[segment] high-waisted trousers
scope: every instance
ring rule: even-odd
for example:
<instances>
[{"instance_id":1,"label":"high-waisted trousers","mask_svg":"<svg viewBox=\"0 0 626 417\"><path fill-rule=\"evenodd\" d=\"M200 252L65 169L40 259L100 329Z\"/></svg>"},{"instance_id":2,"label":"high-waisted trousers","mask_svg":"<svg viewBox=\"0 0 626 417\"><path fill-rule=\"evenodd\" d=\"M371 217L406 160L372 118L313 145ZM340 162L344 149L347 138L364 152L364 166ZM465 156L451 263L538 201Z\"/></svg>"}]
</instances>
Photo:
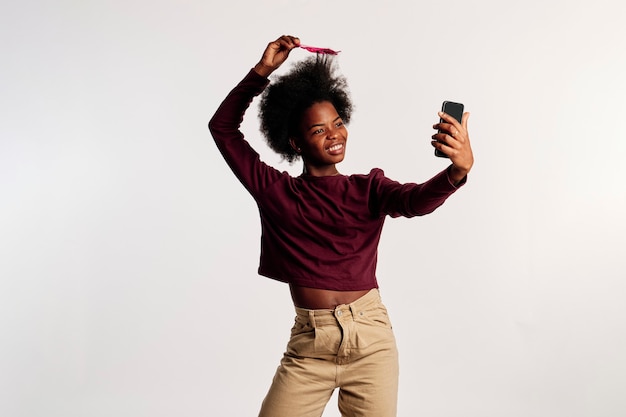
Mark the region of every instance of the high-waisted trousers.
<instances>
[{"instance_id":1,"label":"high-waisted trousers","mask_svg":"<svg viewBox=\"0 0 626 417\"><path fill-rule=\"evenodd\" d=\"M338 400L339 409L343 417L395 417L397 408L398 370L398 355L395 339L387 312L377 289L373 289L353 303L338 306L333 310L309 310L296 307L296 318L286 350L274 377L272 384L262 405L259 417L320 417L334 390L339 387Z\"/></svg>"}]
</instances>

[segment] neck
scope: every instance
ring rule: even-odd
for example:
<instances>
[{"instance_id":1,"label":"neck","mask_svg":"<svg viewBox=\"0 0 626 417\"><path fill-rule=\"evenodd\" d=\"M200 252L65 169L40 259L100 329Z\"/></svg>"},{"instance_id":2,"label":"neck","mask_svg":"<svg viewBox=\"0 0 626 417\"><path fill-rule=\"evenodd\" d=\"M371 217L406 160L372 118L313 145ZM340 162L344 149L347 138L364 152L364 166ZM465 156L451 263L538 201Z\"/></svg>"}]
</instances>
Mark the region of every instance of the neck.
<instances>
[{"instance_id":1,"label":"neck","mask_svg":"<svg viewBox=\"0 0 626 417\"><path fill-rule=\"evenodd\" d=\"M333 176L340 175L335 165L324 166L322 167L312 166L305 163L303 167L303 174L319 177L328 176Z\"/></svg>"}]
</instances>

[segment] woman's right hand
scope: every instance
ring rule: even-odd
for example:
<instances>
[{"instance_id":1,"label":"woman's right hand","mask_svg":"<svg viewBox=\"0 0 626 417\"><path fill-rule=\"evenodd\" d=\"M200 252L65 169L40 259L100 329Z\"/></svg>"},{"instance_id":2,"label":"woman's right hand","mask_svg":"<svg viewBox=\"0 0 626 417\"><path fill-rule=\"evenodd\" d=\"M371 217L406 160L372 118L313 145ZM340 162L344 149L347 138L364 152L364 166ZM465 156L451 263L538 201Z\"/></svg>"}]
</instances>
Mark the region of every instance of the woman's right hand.
<instances>
[{"instance_id":1,"label":"woman's right hand","mask_svg":"<svg viewBox=\"0 0 626 417\"><path fill-rule=\"evenodd\" d=\"M287 35L284 35L276 40L269 43L264 52L261 59L254 68L255 72L262 76L267 77L283 63L287 58L291 50L299 46L300 42L299 38Z\"/></svg>"}]
</instances>

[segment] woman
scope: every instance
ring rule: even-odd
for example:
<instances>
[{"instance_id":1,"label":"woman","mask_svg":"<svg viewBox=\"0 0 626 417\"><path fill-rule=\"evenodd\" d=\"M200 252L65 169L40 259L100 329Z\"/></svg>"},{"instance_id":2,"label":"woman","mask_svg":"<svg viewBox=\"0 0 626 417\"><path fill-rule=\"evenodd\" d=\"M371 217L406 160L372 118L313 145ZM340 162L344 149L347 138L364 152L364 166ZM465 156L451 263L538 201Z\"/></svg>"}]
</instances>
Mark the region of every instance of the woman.
<instances>
[{"instance_id":1,"label":"woman","mask_svg":"<svg viewBox=\"0 0 626 417\"><path fill-rule=\"evenodd\" d=\"M431 213L465 182L474 161L467 129L468 112L460 123L442 112L431 143L450 158L451 165L423 184L401 184L385 177L381 169L373 169L366 175L341 175L335 166L344 159L348 136L345 124L350 120L352 105L344 78L335 74L331 58L322 55L297 63L293 69L270 85L267 77L283 64L292 50L300 45L299 38L283 36L267 45L261 59L225 99L208 125L217 145L230 167L255 200L259 208L262 228L259 274L289 284L296 314L290 340L260 412L260 417L320 417L334 389L339 388L339 407L343 416L396 416L398 359L395 340L386 310L381 301L375 273L378 243L385 217L411 217ZM291 162L302 158L303 173L295 178L262 162L238 130L244 114L254 97L264 92L260 106L261 129L270 147Z\"/></svg>"}]
</instances>

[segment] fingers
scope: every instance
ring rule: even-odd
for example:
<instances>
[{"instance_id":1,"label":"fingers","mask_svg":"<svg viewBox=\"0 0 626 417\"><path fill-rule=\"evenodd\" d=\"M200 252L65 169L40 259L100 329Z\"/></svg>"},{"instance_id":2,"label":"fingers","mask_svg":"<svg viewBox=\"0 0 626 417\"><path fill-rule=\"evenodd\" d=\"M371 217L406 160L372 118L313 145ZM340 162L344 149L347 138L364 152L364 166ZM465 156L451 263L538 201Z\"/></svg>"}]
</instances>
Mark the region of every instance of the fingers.
<instances>
[{"instance_id":1,"label":"fingers","mask_svg":"<svg viewBox=\"0 0 626 417\"><path fill-rule=\"evenodd\" d=\"M275 58L277 54L288 54L293 49L299 46L300 43L299 38L293 36L287 35L283 35L274 41L269 43L266 52L271 52L268 57Z\"/></svg>"},{"instance_id":2,"label":"fingers","mask_svg":"<svg viewBox=\"0 0 626 417\"><path fill-rule=\"evenodd\" d=\"M438 131L432 137L431 145L444 153L454 161L456 159L471 159L471 149L469 141L468 126L469 113L464 113L460 124L454 117L442 112L437 113L442 121L432 126ZM463 165L467 165L465 162Z\"/></svg>"},{"instance_id":3,"label":"fingers","mask_svg":"<svg viewBox=\"0 0 626 417\"><path fill-rule=\"evenodd\" d=\"M299 46L300 42L299 38L289 35L283 35L275 41L272 43L277 44L285 49L286 49L290 50Z\"/></svg>"},{"instance_id":4,"label":"fingers","mask_svg":"<svg viewBox=\"0 0 626 417\"><path fill-rule=\"evenodd\" d=\"M445 122L443 122L438 123L442 126L438 128L443 128L447 131L453 131L455 127L458 131L462 126L462 124L457 121L454 117L446 113L439 111L441 112L438 112L439 117ZM470 115L466 112L463 116L464 118L466 114Z\"/></svg>"},{"instance_id":5,"label":"fingers","mask_svg":"<svg viewBox=\"0 0 626 417\"><path fill-rule=\"evenodd\" d=\"M446 137L462 141L469 139L467 126L468 126L469 113L467 112L463 114L462 119L460 124L454 117L440 111L438 114L442 121L434 125L433 128L438 130L437 134L433 135L433 139L437 136L445 141Z\"/></svg>"},{"instance_id":6,"label":"fingers","mask_svg":"<svg viewBox=\"0 0 626 417\"><path fill-rule=\"evenodd\" d=\"M300 45L300 40L296 36L284 35L269 43L266 48L259 63L255 66L255 70L262 76L267 76L283 64L282 63L288 58L290 51Z\"/></svg>"}]
</instances>

